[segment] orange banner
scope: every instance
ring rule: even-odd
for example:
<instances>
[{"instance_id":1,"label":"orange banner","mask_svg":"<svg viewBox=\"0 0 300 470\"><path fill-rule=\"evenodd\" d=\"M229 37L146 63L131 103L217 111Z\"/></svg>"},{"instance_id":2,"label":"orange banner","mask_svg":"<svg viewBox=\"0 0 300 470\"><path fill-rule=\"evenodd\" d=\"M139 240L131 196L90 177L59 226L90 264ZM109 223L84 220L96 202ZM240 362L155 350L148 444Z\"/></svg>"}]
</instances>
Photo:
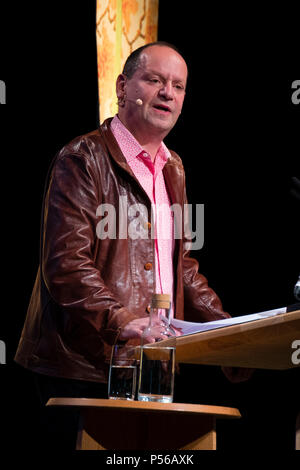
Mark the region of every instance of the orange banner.
<instances>
[{"instance_id":1,"label":"orange banner","mask_svg":"<svg viewBox=\"0 0 300 470\"><path fill-rule=\"evenodd\" d=\"M97 49L98 81L99 109L100 123L117 112L117 100L115 88L115 84L117 76L121 72L126 59L132 51L143 45L157 40L158 10L158 0L97 0L96 25Z\"/></svg>"}]
</instances>

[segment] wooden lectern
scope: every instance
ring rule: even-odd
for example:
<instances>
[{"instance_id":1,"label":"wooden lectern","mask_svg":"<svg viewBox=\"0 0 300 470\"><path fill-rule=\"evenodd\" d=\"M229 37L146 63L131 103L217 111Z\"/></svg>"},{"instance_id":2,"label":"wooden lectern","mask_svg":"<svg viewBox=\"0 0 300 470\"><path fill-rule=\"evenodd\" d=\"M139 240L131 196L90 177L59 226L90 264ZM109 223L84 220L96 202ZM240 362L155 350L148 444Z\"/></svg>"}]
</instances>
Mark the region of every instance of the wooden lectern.
<instances>
[{"instance_id":1,"label":"wooden lectern","mask_svg":"<svg viewBox=\"0 0 300 470\"><path fill-rule=\"evenodd\" d=\"M183 363L224 366L282 370L299 367L300 363L293 363L293 356L295 352L293 345L295 341L300 341L300 310L299 310L262 319L194 334L176 338L176 361ZM168 339L157 344L162 346L167 345Z\"/></svg>"},{"instance_id":2,"label":"wooden lectern","mask_svg":"<svg viewBox=\"0 0 300 470\"><path fill-rule=\"evenodd\" d=\"M216 449L216 418L240 418L238 409L210 406L172 403L166 404L160 403L134 402L115 400L56 398L51 398L47 406L79 407L81 412L81 425L78 435L77 449L153 450L160 449L172 450L181 449ZM176 362L225 366L248 367L262 369L287 369L299 366L298 361L293 361L294 354L293 344L300 339L300 310L237 325L231 326L176 338ZM159 343L160 346L167 345L168 339Z\"/></svg>"}]
</instances>

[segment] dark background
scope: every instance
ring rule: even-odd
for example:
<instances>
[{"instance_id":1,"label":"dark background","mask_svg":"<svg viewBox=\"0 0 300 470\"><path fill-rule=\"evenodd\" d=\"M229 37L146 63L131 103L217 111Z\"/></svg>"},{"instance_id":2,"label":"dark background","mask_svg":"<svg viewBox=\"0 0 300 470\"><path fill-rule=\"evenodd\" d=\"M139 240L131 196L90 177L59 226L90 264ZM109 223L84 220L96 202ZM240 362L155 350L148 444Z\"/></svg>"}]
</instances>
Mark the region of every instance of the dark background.
<instances>
[{"instance_id":1,"label":"dark background","mask_svg":"<svg viewBox=\"0 0 300 470\"><path fill-rule=\"evenodd\" d=\"M186 171L189 203L205 203L205 242L202 250L193 253L200 263L200 270L222 299L224 307L233 316L261 311L294 303L293 288L299 274L299 202L291 196L292 175L299 169L299 139L300 107L291 103L291 83L299 77L297 45L292 33L297 31L295 10L277 11L274 6L267 11L245 4L243 9L204 4L196 11L184 11L183 2L160 0L158 39L174 43L182 52L189 66L189 78L186 101L180 120L165 142L182 156ZM5 438L32 445L32 436L38 436L36 396L29 375L13 362L38 264L40 212L44 182L49 164L56 152L73 137L96 128L98 124L97 81L95 26L95 2L52 1L39 10L31 4L18 5L17 11L8 10L1 18L1 60L0 79L6 82L8 103L0 108L1 126L2 292L3 305L0 320L0 337L7 345L7 365L0 366L1 394L1 420L6 415ZM176 390L179 399L196 403L228 405L239 408L244 418L238 422L220 422L219 449L274 449L288 451L293 450L295 417L299 409L299 370L279 371L256 371L250 382L234 385L229 383L217 367L183 366Z\"/></svg>"}]
</instances>

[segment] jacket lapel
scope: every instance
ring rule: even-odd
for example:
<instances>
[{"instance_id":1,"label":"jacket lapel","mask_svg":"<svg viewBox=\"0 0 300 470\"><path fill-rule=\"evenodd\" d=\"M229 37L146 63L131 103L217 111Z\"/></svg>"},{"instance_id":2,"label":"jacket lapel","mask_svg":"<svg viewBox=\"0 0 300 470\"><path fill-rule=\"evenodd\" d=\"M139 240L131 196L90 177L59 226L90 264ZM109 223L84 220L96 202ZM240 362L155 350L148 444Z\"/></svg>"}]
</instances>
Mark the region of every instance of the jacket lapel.
<instances>
[{"instance_id":1,"label":"jacket lapel","mask_svg":"<svg viewBox=\"0 0 300 470\"><path fill-rule=\"evenodd\" d=\"M173 152L171 150L171 156L165 165L163 169L163 173L166 185L167 190L170 198L171 204L178 204L182 205L184 201L183 202L184 182L184 172L183 168L175 159Z\"/></svg>"},{"instance_id":2,"label":"jacket lapel","mask_svg":"<svg viewBox=\"0 0 300 470\"><path fill-rule=\"evenodd\" d=\"M105 143L113 160L124 170L128 173L137 181L135 176L127 162L119 147L117 142L110 128L110 124L113 118L110 118L105 120L103 124L100 127L101 133L105 141Z\"/></svg>"}]
</instances>

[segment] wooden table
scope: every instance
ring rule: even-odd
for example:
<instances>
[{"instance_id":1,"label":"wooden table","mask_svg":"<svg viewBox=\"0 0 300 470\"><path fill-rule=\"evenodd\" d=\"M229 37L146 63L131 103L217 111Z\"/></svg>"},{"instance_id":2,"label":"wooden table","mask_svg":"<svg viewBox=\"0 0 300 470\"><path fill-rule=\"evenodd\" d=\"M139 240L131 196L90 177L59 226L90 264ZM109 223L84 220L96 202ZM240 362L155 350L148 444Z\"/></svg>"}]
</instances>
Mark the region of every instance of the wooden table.
<instances>
[{"instance_id":1,"label":"wooden table","mask_svg":"<svg viewBox=\"0 0 300 470\"><path fill-rule=\"evenodd\" d=\"M76 407L80 409L81 415L80 429L78 431L77 450L183 450L216 450L216 419L241 418L239 410L225 407L175 403L161 403L103 399L50 398L46 406L69 407Z\"/></svg>"}]
</instances>

